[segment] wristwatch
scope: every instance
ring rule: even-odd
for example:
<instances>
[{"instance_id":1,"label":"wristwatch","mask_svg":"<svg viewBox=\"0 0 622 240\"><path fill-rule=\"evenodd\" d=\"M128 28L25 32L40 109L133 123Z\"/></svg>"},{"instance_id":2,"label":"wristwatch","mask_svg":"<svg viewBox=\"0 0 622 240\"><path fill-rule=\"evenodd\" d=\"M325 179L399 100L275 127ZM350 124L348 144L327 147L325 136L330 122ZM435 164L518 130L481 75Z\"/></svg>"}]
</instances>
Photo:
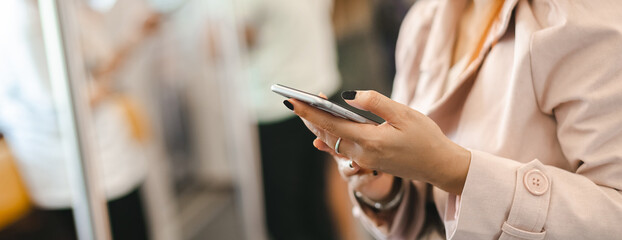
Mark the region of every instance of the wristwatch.
<instances>
[{"instance_id":1,"label":"wristwatch","mask_svg":"<svg viewBox=\"0 0 622 240\"><path fill-rule=\"evenodd\" d=\"M354 191L354 195L359 202L364 204L370 207L375 210L380 211L384 211L392 209L398 205L401 201L405 192L405 188L406 184L403 184L403 178L395 177L392 185L392 189L389 196L394 196L387 201L380 202L372 200L365 196L361 193L357 191Z\"/></svg>"}]
</instances>

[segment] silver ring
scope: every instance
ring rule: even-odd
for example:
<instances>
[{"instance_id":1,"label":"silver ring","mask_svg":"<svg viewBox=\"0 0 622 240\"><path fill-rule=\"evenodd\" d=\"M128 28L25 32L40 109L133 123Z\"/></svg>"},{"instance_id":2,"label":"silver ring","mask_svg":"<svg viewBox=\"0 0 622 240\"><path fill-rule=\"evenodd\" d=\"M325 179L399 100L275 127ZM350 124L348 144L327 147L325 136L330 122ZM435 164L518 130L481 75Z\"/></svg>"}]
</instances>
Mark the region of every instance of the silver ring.
<instances>
[{"instance_id":1,"label":"silver ring","mask_svg":"<svg viewBox=\"0 0 622 240\"><path fill-rule=\"evenodd\" d=\"M335 145L334 149L337 154L340 154L339 149L340 143L342 139L343 138L339 137Z\"/></svg>"}]
</instances>

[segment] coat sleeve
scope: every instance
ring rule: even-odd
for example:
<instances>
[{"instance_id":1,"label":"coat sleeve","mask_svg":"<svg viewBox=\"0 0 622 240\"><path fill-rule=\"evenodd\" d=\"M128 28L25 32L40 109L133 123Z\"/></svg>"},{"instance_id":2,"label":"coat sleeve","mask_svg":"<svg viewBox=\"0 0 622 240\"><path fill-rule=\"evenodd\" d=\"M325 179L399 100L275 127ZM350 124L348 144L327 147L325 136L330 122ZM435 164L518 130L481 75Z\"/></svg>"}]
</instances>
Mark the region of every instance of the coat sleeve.
<instances>
[{"instance_id":1,"label":"coat sleeve","mask_svg":"<svg viewBox=\"0 0 622 240\"><path fill-rule=\"evenodd\" d=\"M534 159L530 162L523 163L477 151L472 151L472 160L461 199L457 226L453 232L448 232L451 239L586 239L619 239L622 233L622 132L622 27L619 13L621 9L611 2L608 6L592 6L600 3L586 3L591 11L563 9L564 15L561 23L533 33L530 46L532 77L539 110L555 119L557 126L557 137L565 157L571 167L570 171L543 164L548 159ZM550 17L556 9L551 9Z\"/></svg>"}]
</instances>

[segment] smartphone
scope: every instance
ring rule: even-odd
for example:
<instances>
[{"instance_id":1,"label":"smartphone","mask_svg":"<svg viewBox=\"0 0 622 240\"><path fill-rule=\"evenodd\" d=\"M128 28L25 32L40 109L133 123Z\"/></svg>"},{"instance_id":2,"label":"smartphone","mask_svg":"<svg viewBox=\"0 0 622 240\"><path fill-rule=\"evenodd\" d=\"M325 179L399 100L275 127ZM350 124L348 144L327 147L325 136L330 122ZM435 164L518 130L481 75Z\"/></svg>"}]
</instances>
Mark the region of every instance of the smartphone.
<instances>
[{"instance_id":1,"label":"smartphone","mask_svg":"<svg viewBox=\"0 0 622 240\"><path fill-rule=\"evenodd\" d=\"M282 85L278 84L271 85L271 90L276 93L288 98L293 98L299 100L317 108L332 114L332 115L360 123L378 125L382 123L382 121L376 120L369 117L363 116L335 103L321 97L317 95L312 94L296 89Z\"/></svg>"}]
</instances>

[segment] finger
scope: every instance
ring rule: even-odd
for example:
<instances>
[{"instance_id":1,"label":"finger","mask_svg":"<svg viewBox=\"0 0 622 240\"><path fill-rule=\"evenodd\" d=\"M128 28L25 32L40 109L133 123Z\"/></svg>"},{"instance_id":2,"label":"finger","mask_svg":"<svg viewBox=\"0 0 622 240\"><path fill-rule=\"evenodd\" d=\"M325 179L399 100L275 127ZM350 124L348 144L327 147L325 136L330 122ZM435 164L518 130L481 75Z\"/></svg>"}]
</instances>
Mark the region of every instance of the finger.
<instances>
[{"instance_id":1,"label":"finger","mask_svg":"<svg viewBox=\"0 0 622 240\"><path fill-rule=\"evenodd\" d=\"M379 175L381 172L374 170L359 167L361 166L351 159L338 154L329 146L320 139L316 138L313 143L316 148L320 150L328 153L332 155L338 163L339 167L340 167L340 171L343 171L345 175L350 176L356 174L366 174Z\"/></svg>"},{"instance_id":2,"label":"finger","mask_svg":"<svg viewBox=\"0 0 622 240\"><path fill-rule=\"evenodd\" d=\"M321 129L319 129L310 122L303 119L304 124L315 134L319 142L314 141L314 146L320 150L328 153L336 157L349 158L354 157L347 149L353 149L354 143L342 139L339 144L339 153L335 152L335 147L337 147L337 142L339 138Z\"/></svg>"},{"instance_id":3,"label":"finger","mask_svg":"<svg viewBox=\"0 0 622 240\"><path fill-rule=\"evenodd\" d=\"M342 158L336 157L338 165L339 170L343 175L343 176L348 178L358 174L362 174L362 169L357 165L353 164L353 160L347 160L346 158Z\"/></svg>"},{"instance_id":4,"label":"finger","mask_svg":"<svg viewBox=\"0 0 622 240\"><path fill-rule=\"evenodd\" d=\"M375 91L371 90L369 91L346 91L342 93L342 98L350 105L363 110L369 111L377 115L385 120L390 123L399 123L401 115L397 114L410 109L410 108L387 97Z\"/></svg>"},{"instance_id":5,"label":"finger","mask_svg":"<svg viewBox=\"0 0 622 240\"><path fill-rule=\"evenodd\" d=\"M380 176L382 173L378 171L364 168L361 168L357 163L350 159L336 154L323 142L318 138L316 138L313 143L315 147L323 151L329 152L330 151L338 166L338 169L340 173L346 180L356 175L361 175Z\"/></svg>"},{"instance_id":6,"label":"finger","mask_svg":"<svg viewBox=\"0 0 622 240\"><path fill-rule=\"evenodd\" d=\"M359 191L365 188L365 186L371 184L375 181L379 179L379 178L384 175L364 174L360 173L354 175L349 178L349 182L351 187L356 190Z\"/></svg>"},{"instance_id":7,"label":"finger","mask_svg":"<svg viewBox=\"0 0 622 240\"><path fill-rule=\"evenodd\" d=\"M374 127L373 125L357 123L338 117L324 111L311 106L295 99L289 99L288 101L296 114L302 118L308 121L315 126L334 136L338 136L355 142L361 139L361 136L365 136L370 129L367 128ZM336 142L324 141L328 144L333 144ZM322 140L327 140L326 138L322 138Z\"/></svg>"},{"instance_id":8,"label":"finger","mask_svg":"<svg viewBox=\"0 0 622 240\"><path fill-rule=\"evenodd\" d=\"M319 138L316 138L313 143L314 146L319 150L326 152L330 154L334 157L344 159L345 159L349 161L351 160L341 152L339 153L341 154L337 154L333 148L334 148L334 146L330 146L324 142L324 141ZM355 169L359 169L360 167L356 162L352 162L349 167L350 168ZM343 146L340 146L340 150L341 148Z\"/></svg>"},{"instance_id":9,"label":"finger","mask_svg":"<svg viewBox=\"0 0 622 240\"><path fill-rule=\"evenodd\" d=\"M317 95L325 99L329 99L328 98L324 93L321 92Z\"/></svg>"},{"instance_id":10,"label":"finger","mask_svg":"<svg viewBox=\"0 0 622 240\"><path fill-rule=\"evenodd\" d=\"M319 138L316 138L313 142L314 148L315 146L318 150L326 152L334 156L335 156L339 155L329 146L325 143Z\"/></svg>"},{"instance_id":11,"label":"finger","mask_svg":"<svg viewBox=\"0 0 622 240\"><path fill-rule=\"evenodd\" d=\"M348 178L360 172L361 168L360 166L353 161L348 158L338 155L329 147L322 141L320 139L316 138L313 143L315 147L323 151L330 151L333 157L337 163L338 165L338 169L342 175L343 176L347 178Z\"/></svg>"}]
</instances>

